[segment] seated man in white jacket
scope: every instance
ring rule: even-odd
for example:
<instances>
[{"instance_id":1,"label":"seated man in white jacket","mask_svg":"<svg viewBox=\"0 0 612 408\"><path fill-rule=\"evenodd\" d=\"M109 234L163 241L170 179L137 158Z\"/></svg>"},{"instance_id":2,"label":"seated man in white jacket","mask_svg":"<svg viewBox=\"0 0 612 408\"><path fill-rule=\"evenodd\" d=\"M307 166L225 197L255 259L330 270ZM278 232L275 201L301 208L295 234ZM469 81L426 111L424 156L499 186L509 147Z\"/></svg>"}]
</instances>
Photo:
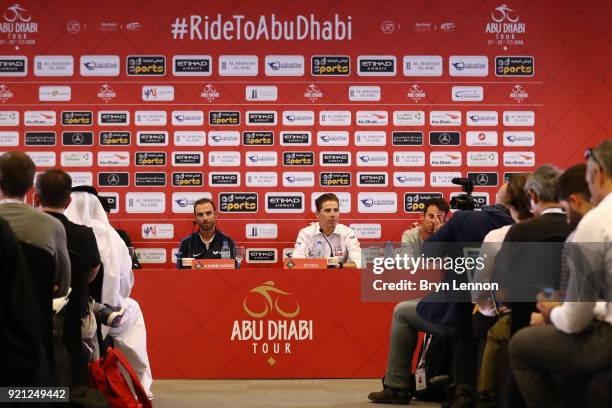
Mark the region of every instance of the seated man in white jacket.
<instances>
[{"instance_id":1,"label":"seated man in white jacket","mask_svg":"<svg viewBox=\"0 0 612 408\"><path fill-rule=\"evenodd\" d=\"M146 330L142 312L137 302L129 297L134 281L132 263L127 246L109 222L106 214L98 198L93 194L86 192L74 192L70 195L72 200L65 212L66 217L74 223L85 225L93 229L97 242L103 269L103 279L101 299L101 303L126 309L118 327L102 326L102 338L109 336L113 339L114 346L125 355L135 371L147 395L152 398L151 388L152 376L146 346Z\"/></svg>"},{"instance_id":2,"label":"seated man in white jacket","mask_svg":"<svg viewBox=\"0 0 612 408\"><path fill-rule=\"evenodd\" d=\"M346 267L361 268L361 250L360 245L353 230L345 225L338 223L340 215L339 208L339 201L336 195L331 193L327 193L318 197L315 202L316 210L315 214L318 221L300 230L295 245L292 257L297 259L304 258L337 258L340 267Z\"/></svg>"}]
</instances>

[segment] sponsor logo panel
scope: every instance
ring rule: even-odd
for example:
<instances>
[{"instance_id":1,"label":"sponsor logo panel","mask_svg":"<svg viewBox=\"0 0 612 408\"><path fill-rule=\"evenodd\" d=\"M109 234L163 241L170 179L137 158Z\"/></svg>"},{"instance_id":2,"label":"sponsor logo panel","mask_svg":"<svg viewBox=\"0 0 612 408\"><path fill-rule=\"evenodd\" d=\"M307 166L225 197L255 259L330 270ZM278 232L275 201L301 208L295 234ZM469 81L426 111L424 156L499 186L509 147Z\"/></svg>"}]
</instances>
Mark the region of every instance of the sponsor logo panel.
<instances>
[{"instance_id":1,"label":"sponsor logo panel","mask_svg":"<svg viewBox=\"0 0 612 408\"><path fill-rule=\"evenodd\" d=\"M25 153L28 154L37 167L56 167L56 152L31 152L29 151Z\"/></svg>"},{"instance_id":2,"label":"sponsor logo panel","mask_svg":"<svg viewBox=\"0 0 612 408\"><path fill-rule=\"evenodd\" d=\"M26 132L24 138L24 146L56 146L56 132Z\"/></svg>"},{"instance_id":3,"label":"sponsor logo panel","mask_svg":"<svg viewBox=\"0 0 612 408\"><path fill-rule=\"evenodd\" d=\"M207 192L174 192L172 195L172 213L180 213L193 214L194 209L194 205L196 201L202 198L207 198L212 199L212 194Z\"/></svg>"},{"instance_id":4,"label":"sponsor logo panel","mask_svg":"<svg viewBox=\"0 0 612 408\"><path fill-rule=\"evenodd\" d=\"M173 76L210 76L212 72L212 60L211 56L205 55L175 55L173 58Z\"/></svg>"},{"instance_id":5,"label":"sponsor logo panel","mask_svg":"<svg viewBox=\"0 0 612 408\"><path fill-rule=\"evenodd\" d=\"M211 146L240 146L240 133L237 131L208 131L208 144Z\"/></svg>"},{"instance_id":6,"label":"sponsor logo panel","mask_svg":"<svg viewBox=\"0 0 612 408\"><path fill-rule=\"evenodd\" d=\"M411 151L402 151L398 152L394 152L394 166L399 167L420 167L425 166L425 152Z\"/></svg>"},{"instance_id":7,"label":"sponsor logo panel","mask_svg":"<svg viewBox=\"0 0 612 408\"><path fill-rule=\"evenodd\" d=\"M98 111L98 124L101 126L106 126L129 125L130 123L130 113L127 111Z\"/></svg>"},{"instance_id":8,"label":"sponsor logo panel","mask_svg":"<svg viewBox=\"0 0 612 408\"><path fill-rule=\"evenodd\" d=\"M424 172L393 172L393 183L394 187L424 187L426 181Z\"/></svg>"},{"instance_id":9,"label":"sponsor logo panel","mask_svg":"<svg viewBox=\"0 0 612 408\"><path fill-rule=\"evenodd\" d=\"M535 132L531 131L503 131L503 146L525 146L530 147L535 145Z\"/></svg>"},{"instance_id":10,"label":"sponsor logo panel","mask_svg":"<svg viewBox=\"0 0 612 408\"><path fill-rule=\"evenodd\" d=\"M386 146L386 132L382 131L356 131L354 135L354 142L356 146Z\"/></svg>"},{"instance_id":11,"label":"sponsor logo panel","mask_svg":"<svg viewBox=\"0 0 612 408\"><path fill-rule=\"evenodd\" d=\"M439 192L408 192L404 194L404 211L407 213L421 213L424 211L426 202L432 199L436 199L443 198L443 194Z\"/></svg>"},{"instance_id":12,"label":"sponsor logo panel","mask_svg":"<svg viewBox=\"0 0 612 408\"><path fill-rule=\"evenodd\" d=\"M204 146L206 143L206 132L202 131L174 131L174 146Z\"/></svg>"},{"instance_id":13,"label":"sponsor logo panel","mask_svg":"<svg viewBox=\"0 0 612 408\"><path fill-rule=\"evenodd\" d=\"M62 111L61 116L61 124L64 126L88 126L93 125L93 113L90 111Z\"/></svg>"},{"instance_id":14,"label":"sponsor logo panel","mask_svg":"<svg viewBox=\"0 0 612 408\"><path fill-rule=\"evenodd\" d=\"M503 114L503 126L535 126L535 113L532 111L504 111Z\"/></svg>"},{"instance_id":15,"label":"sponsor logo panel","mask_svg":"<svg viewBox=\"0 0 612 408\"><path fill-rule=\"evenodd\" d=\"M141 235L143 239L170 239L174 238L174 224L142 224L141 229Z\"/></svg>"},{"instance_id":16,"label":"sponsor logo panel","mask_svg":"<svg viewBox=\"0 0 612 408\"><path fill-rule=\"evenodd\" d=\"M0 131L0 146L10 146L10 147L19 145L19 133L15 131Z\"/></svg>"},{"instance_id":17,"label":"sponsor logo panel","mask_svg":"<svg viewBox=\"0 0 612 408\"><path fill-rule=\"evenodd\" d=\"M29 126L56 126L56 111L26 111L24 114L24 125Z\"/></svg>"},{"instance_id":18,"label":"sponsor logo panel","mask_svg":"<svg viewBox=\"0 0 612 408\"><path fill-rule=\"evenodd\" d=\"M115 152L103 151L97 153L97 162L98 166L102 167L121 166L130 166L130 153L127 151L119 151Z\"/></svg>"},{"instance_id":19,"label":"sponsor logo panel","mask_svg":"<svg viewBox=\"0 0 612 408\"><path fill-rule=\"evenodd\" d=\"M47 76L68 77L73 76L74 70L74 60L72 56L35 56L34 61L34 76Z\"/></svg>"},{"instance_id":20,"label":"sponsor logo panel","mask_svg":"<svg viewBox=\"0 0 612 408\"><path fill-rule=\"evenodd\" d=\"M276 239L278 236L278 224L258 224L250 223L245 225L245 235L247 239Z\"/></svg>"},{"instance_id":21,"label":"sponsor logo panel","mask_svg":"<svg viewBox=\"0 0 612 408\"><path fill-rule=\"evenodd\" d=\"M393 192L384 192L377 193L367 192L358 193L358 213L393 213L397 212L397 194Z\"/></svg>"},{"instance_id":22,"label":"sponsor logo panel","mask_svg":"<svg viewBox=\"0 0 612 408\"><path fill-rule=\"evenodd\" d=\"M461 166L462 162L462 152L458 151L436 151L430 153L430 165L434 167L438 167L447 166L454 167Z\"/></svg>"},{"instance_id":23,"label":"sponsor logo panel","mask_svg":"<svg viewBox=\"0 0 612 408\"><path fill-rule=\"evenodd\" d=\"M243 145L248 146L270 146L274 145L274 132L270 131L246 131L242 133L243 139Z\"/></svg>"},{"instance_id":24,"label":"sponsor logo panel","mask_svg":"<svg viewBox=\"0 0 612 408\"><path fill-rule=\"evenodd\" d=\"M93 132L62 132L62 144L65 146L93 146Z\"/></svg>"},{"instance_id":25,"label":"sponsor logo panel","mask_svg":"<svg viewBox=\"0 0 612 408\"><path fill-rule=\"evenodd\" d=\"M115 77L120 75L120 60L119 56L113 55L84 55L80 57L80 76L106 76Z\"/></svg>"},{"instance_id":26,"label":"sponsor logo panel","mask_svg":"<svg viewBox=\"0 0 612 408\"><path fill-rule=\"evenodd\" d=\"M457 102L466 101L474 101L476 102L483 101L484 97L484 91L482 86L453 86L451 92L452 100Z\"/></svg>"},{"instance_id":27,"label":"sponsor logo panel","mask_svg":"<svg viewBox=\"0 0 612 408\"><path fill-rule=\"evenodd\" d=\"M162 248L136 248L135 251L137 257L141 264L162 264L166 263L167 255L166 249Z\"/></svg>"},{"instance_id":28,"label":"sponsor logo panel","mask_svg":"<svg viewBox=\"0 0 612 408\"><path fill-rule=\"evenodd\" d=\"M240 173L234 172L209 172L209 186L213 187L220 186L240 186Z\"/></svg>"},{"instance_id":29,"label":"sponsor logo panel","mask_svg":"<svg viewBox=\"0 0 612 408\"><path fill-rule=\"evenodd\" d=\"M283 152L283 166L314 166L314 152Z\"/></svg>"},{"instance_id":30,"label":"sponsor logo panel","mask_svg":"<svg viewBox=\"0 0 612 408\"><path fill-rule=\"evenodd\" d=\"M488 58L485 56L450 56L449 61L449 75L459 77L465 76L472 77L486 77L488 74Z\"/></svg>"},{"instance_id":31,"label":"sponsor logo panel","mask_svg":"<svg viewBox=\"0 0 612 408\"><path fill-rule=\"evenodd\" d=\"M246 165L250 167L268 167L277 165L277 151L261 151L263 152L255 151L248 151L245 153L246 161Z\"/></svg>"},{"instance_id":32,"label":"sponsor logo panel","mask_svg":"<svg viewBox=\"0 0 612 408\"><path fill-rule=\"evenodd\" d=\"M359 126L388 126L388 112L384 111L358 111L356 115L356 124Z\"/></svg>"},{"instance_id":33,"label":"sponsor logo panel","mask_svg":"<svg viewBox=\"0 0 612 408\"><path fill-rule=\"evenodd\" d=\"M128 56L126 60L127 76L164 76L166 72L166 60L164 56Z\"/></svg>"},{"instance_id":34,"label":"sponsor logo panel","mask_svg":"<svg viewBox=\"0 0 612 408\"><path fill-rule=\"evenodd\" d=\"M28 72L28 65L26 56L0 56L0 77L19 77L26 76Z\"/></svg>"},{"instance_id":35,"label":"sponsor logo panel","mask_svg":"<svg viewBox=\"0 0 612 408\"><path fill-rule=\"evenodd\" d=\"M303 76L304 74L305 66L304 57L300 55L269 55L265 57L265 76Z\"/></svg>"},{"instance_id":36,"label":"sponsor logo panel","mask_svg":"<svg viewBox=\"0 0 612 408\"><path fill-rule=\"evenodd\" d=\"M126 172L98 172L98 185L102 187L127 187L129 184L130 175Z\"/></svg>"},{"instance_id":37,"label":"sponsor logo panel","mask_svg":"<svg viewBox=\"0 0 612 408\"><path fill-rule=\"evenodd\" d=\"M135 122L136 126L157 126L155 125L165 126L167 123L167 115L165 111L135 111Z\"/></svg>"},{"instance_id":38,"label":"sponsor logo panel","mask_svg":"<svg viewBox=\"0 0 612 408\"><path fill-rule=\"evenodd\" d=\"M351 173L347 172L321 172L319 175L319 185L322 187L347 187L351 186Z\"/></svg>"},{"instance_id":39,"label":"sponsor logo panel","mask_svg":"<svg viewBox=\"0 0 612 408\"><path fill-rule=\"evenodd\" d=\"M504 166L511 167L531 167L535 166L535 152L522 151L520 152L504 152L503 156L504 162Z\"/></svg>"},{"instance_id":40,"label":"sponsor logo panel","mask_svg":"<svg viewBox=\"0 0 612 408\"><path fill-rule=\"evenodd\" d=\"M466 114L466 121L468 126L498 126L498 111L468 111Z\"/></svg>"},{"instance_id":41,"label":"sponsor logo panel","mask_svg":"<svg viewBox=\"0 0 612 408\"><path fill-rule=\"evenodd\" d=\"M530 56L497 56L495 59L495 76L530 77L534 76L535 70L534 57Z\"/></svg>"},{"instance_id":42,"label":"sponsor logo panel","mask_svg":"<svg viewBox=\"0 0 612 408\"><path fill-rule=\"evenodd\" d=\"M248 101L276 101L278 98L278 90L276 86L247 86L245 89L245 99Z\"/></svg>"},{"instance_id":43,"label":"sponsor logo panel","mask_svg":"<svg viewBox=\"0 0 612 408\"><path fill-rule=\"evenodd\" d=\"M283 172L282 175L283 182L283 186L288 187L314 187L315 177L313 172Z\"/></svg>"},{"instance_id":44,"label":"sponsor logo panel","mask_svg":"<svg viewBox=\"0 0 612 408\"><path fill-rule=\"evenodd\" d=\"M137 131L137 146L168 146L168 131Z\"/></svg>"},{"instance_id":45,"label":"sponsor logo panel","mask_svg":"<svg viewBox=\"0 0 612 408\"><path fill-rule=\"evenodd\" d=\"M319 124L322 126L349 126L351 123L351 111L320 111L319 116Z\"/></svg>"},{"instance_id":46,"label":"sponsor logo panel","mask_svg":"<svg viewBox=\"0 0 612 408\"><path fill-rule=\"evenodd\" d=\"M246 111L246 117L247 125L254 126L273 126L277 124L277 111Z\"/></svg>"},{"instance_id":47,"label":"sponsor logo panel","mask_svg":"<svg viewBox=\"0 0 612 408\"><path fill-rule=\"evenodd\" d=\"M164 152L135 152L135 166L165 166L167 162L166 153Z\"/></svg>"},{"instance_id":48,"label":"sponsor logo panel","mask_svg":"<svg viewBox=\"0 0 612 408\"><path fill-rule=\"evenodd\" d=\"M100 146L127 146L131 145L131 133L128 131L104 131L99 133L99 142Z\"/></svg>"},{"instance_id":49,"label":"sponsor logo panel","mask_svg":"<svg viewBox=\"0 0 612 408\"><path fill-rule=\"evenodd\" d=\"M381 90L380 86L349 86L349 101L380 101L381 97Z\"/></svg>"},{"instance_id":50,"label":"sponsor logo panel","mask_svg":"<svg viewBox=\"0 0 612 408\"><path fill-rule=\"evenodd\" d=\"M388 176L386 172L377 173L363 172L358 172L356 176L357 176L357 185L361 187L361 186L370 187L386 187L388 184Z\"/></svg>"},{"instance_id":51,"label":"sponsor logo panel","mask_svg":"<svg viewBox=\"0 0 612 408\"><path fill-rule=\"evenodd\" d=\"M219 58L219 76L258 76L258 56L240 55L221 55Z\"/></svg>"},{"instance_id":52,"label":"sponsor logo panel","mask_svg":"<svg viewBox=\"0 0 612 408\"><path fill-rule=\"evenodd\" d=\"M357 64L359 76L396 76L396 56L384 56L366 55L364 56L359 56Z\"/></svg>"},{"instance_id":53,"label":"sponsor logo panel","mask_svg":"<svg viewBox=\"0 0 612 408\"><path fill-rule=\"evenodd\" d=\"M349 133L346 131L318 131L317 134L317 144L320 146L349 146Z\"/></svg>"},{"instance_id":54,"label":"sponsor logo panel","mask_svg":"<svg viewBox=\"0 0 612 408\"><path fill-rule=\"evenodd\" d=\"M241 124L240 112L236 111L209 111L209 124L212 126L236 126Z\"/></svg>"},{"instance_id":55,"label":"sponsor logo panel","mask_svg":"<svg viewBox=\"0 0 612 408\"><path fill-rule=\"evenodd\" d=\"M320 166L351 166L351 152L320 152L319 156L319 160Z\"/></svg>"},{"instance_id":56,"label":"sponsor logo panel","mask_svg":"<svg viewBox=\"0 0 612 408\"><path fill-rule=\"evenodd\" d=\"M461 125L461 111L430 111L430 126L457 126Z\"/></svg>"},{"instance_id":57,"label":"sponsor logo panel","mask_svg":"<svg viewBox=\"0 0 612 408\"><path fill-rule=\"evenodd\" d=\"M355 224L355 223L348 226L355 232L355 236L359 239L380 239L382 235L382 229L381 224Z\"/></svg>"},{"instance_id":58,"label":"sponsor logo panel","mask_svg":"<svg viewBox=\"0 0 612 408\"><path fill-rule=\"evenodd\" d=\"M450 132L429 132L429 146L459 146L461 141L460 132L448 131Z\"/></svg>"},{"instance_id":59,"label":"sponsor logo panel","mask_svg":"<svg viewBox=\"0 0 612 408\"><path fill-rule=\"evenodd\" d=\"M303 213L305 208L304 201L304 193L298 193L270 192L265 194L265 209L266 213Z\"/></svg>"},{"instance_id":60,"label":"sponsor logo panel","mask_svg":"<svg viewBox=\"0 0 612 408\"><path fill-rule=\"evenodd\" d=\"M278 174L275 172L247 172L245 176L246 178L246 187L276 187L278 183Z\"/></svg>"},{"instance_id":61,"label":"sponsor logo panel","mask_svg":"<svg viewBox=\"0 0 612 408\"><path fill-rule=\"evenodd\" d=\"M67 167L91 167L93 163L93 152L85 152L69 151L67 152L62 152L60 161L62 166Z\"/></svg>"},{"instance_id":62,"label":"sponsor logo panel","mask_svg":"<svg viewBox=\"0 0 612 408\"><path fill-rule=\"evenodd\" d=\"M452 183L452 179L455 178L462 177L461 172L431 172L430 175L430 183L429 183L431 187L458 187Z\"/></svg>"},{"instance_id":63,"label":"sponsor logo panel","mask_svg":"<svg viewBox=\"0 0 612 408\"><path fill-rule=\"evenodd\" d=\"M357 165L361 167L384 167L388 166L388 152L370 151L360 151L356 153Z\"/></svg>"},{"instance_id":64,"label":"sponsor logo panel","mask_svg":"<svg viewBox=\"0 0 612 408\"><path fill-rule=\"evenodd\" d=\"M350 56L312 56L311 61L311 74L314 76L346 76L350 75Z\"/></svg>"},{"instance_id":65,"label":"sponsor logo panel","mask_svg":"<svg viewBox=\"0 0 612 408\"><path fill-rule=\"evenodd\" d=\"M276 263L278 258L277 257L277 248L247 248L246 253L246 263Z\"/></svg>"},{"instance_id":66,"label":"sponsor logo panel","mask_svg":"<svg viewBox=\"0 0 612 408\"><path fill-rule=\"evenodd\" d=\"M0 111L0 126L15 126L19 125L20 117L20 113L17 111Z\"/></svg>"},{"instance_id":67,"label":"sponsor logo panel","mask_svg":"<svg viewBox=\"0 0 612 408\"><path fill-rule=\"evenodd\" d=\"M423 132L392 132L392 144L395 146L419 146L423 145Z\"/></svg>"},{"instance_id":68,"label":"sponsor logo panel","mask_svg":"<svg viewBox=\"0 0 612 408\"><path fill-rule=\"evenodd\" d=\"M208 162L209 166L214 167L233 167L240 166L241 160L240 152L234 151L210 151L208 157Z\"/></svg>"},{"instance_id":69,"label":"sponsor logo panel","mask_svg":"<svg viewBox=\"0 0 612 408\"><path fill-rule=\"evenodd\" d=\"M403 61L403 70L404 76L411 77L419 77L423 76L427 77L434 76L442 76L443 72L443 62L441 56L404 56Z\"/></svg>"},{"instance_id":70,"label":"sponsor logo panel","mask_svg":"<svg viewBox=\"0 0 612 408\"><path fill-rule=\"evenodd\" d=\"M498 186L498 173L494 172L469 172L467 176L471 180L473 181L475 186Z\"/></svg>"},{"instance_id":71,"label":"sponsor logo panel","mask_svg":"<svg viewBox=\"0 0 612 408\"><path fill-rule=\"evenodd\" d=\"M258 193L249 193L246 192L242 193L219 193L219 211L225 213L254 213L258 211Z\"/></svg>"},{"instance_id":72,"label":"sponsor logo panel","mask_svg":"<svg viewBox=\"0 0 612 408\"><path fill-rule=\"evenodd\" d=\"M498 133L495 131L467 131L466 134L466 146L498 146Z\"/></svg>"},{"instance_id":73,"label":"sponsor logo panel","mask_svg":"<svg viewBox=\"0 0 612 408\"><path fill-rule=\"evenodd\" d=\"M198 167L203 166L204 162L204 153L200 151L173 151L172 154L172 166L183 166Z\"/></svg>"},{"instance_id":74,"label":"sponsor logo panel","mask_svg":"<svg viewBox=\"0 0 612 408\"><path fill-rule=\"evenodd\" d=\"M112 192L99 192L99 196L104 197L109 205L111 213L117 213L119 210L119 194ZM75 179L80 181L83 179L79 176L75 177L75 175L80 175L85 173L68 173L71 175L73 182L73 186L78 185L92 185L93 181L88 182L83 182L75 183ZM92 177L90 172L89 174L90 178Z\"/></svg>"},{"instance_id":75,"label":"sponsor logo panel","mask_svg":"<svg viewBox=\"0 0 612 408\"><path fill-rule=\"evenodd\" d=\"M283 125L288 126L310 126L314 125L314 111L283 111Z\"/></svg>"},{"instance_id":76,"label":"sponsor logo panel","mask_svg":"<svg viewBox=\"0 0 612 408\"><path fill-rule=\"evenodd\" d=\"M480 166L489 167L496 167L498 164L498 153L489 151L479 151L477 152L468 152L467 159L467 165L476 167Z\"/></svg>"},{"instance_id":77,"label":"sponsor logo panel","mask_svg":"<svg viewBox=\"0 0 612 408\"><path fill-rule=\"evenodd\" d=\"M141 96L143 101L174 101L174 86L151 86L147 85L142 87L142 91Z\"/></svg>"},{"instance_id":78,"label":"sponsor logo panel","mask_svg":"<svg viewBox=\"0 0 612 408\"><path fill-rule=\"evenodd\" d=\"M202 126L204 122L204 112L200 111L172 111L172 126Z\"/></svg>"},{"instance_id":79,"label":"sponsor logo panel","mask_svg":"<svg viewBox=\"0 0 612 408\"><path fill-rule=\"evenodd\" d=\"M311 146L311 131L282 131L280 135L280 146Z\"/></svg>"},{"instance_id":80,"label":"sponsor logo panel","mask_svg":"<svg viewBox=\"0 0 612 408\"><path fill-rule=\"evenodd\" d=\"M421 126L425 125L425 111L393 111L393 126Z\"/></svg>"},{"instance_id":81,"label":"sponsor logo panel","mask_svg":"<svg viewBox=\"0 0 612 408\"><path fill-rule=\"evenodd\" d=\"M137 187L166 187L166 172L136 172L134 185Z\"/></svg>"},{"instance_id":82,"label":"sponsor logo panel","mask_svg":"<svg viewBox=\"0 0 612 408\"><path fill-rule=\"evenodd\" d=\"M45 101L43 102L52 101L71 101L71 86L39 86L39 101Z\"/></svg>"},{"instance_id":83,"label":"sponsor logo panel","mask_svg":"<svg viewBox=\"0 0 612 408\"><path fill-rule=\"evenodd\" d=\"M204 185L202 172L172 172L172 185L175 187L200 187Z\"/></svg>"}]
</instances>

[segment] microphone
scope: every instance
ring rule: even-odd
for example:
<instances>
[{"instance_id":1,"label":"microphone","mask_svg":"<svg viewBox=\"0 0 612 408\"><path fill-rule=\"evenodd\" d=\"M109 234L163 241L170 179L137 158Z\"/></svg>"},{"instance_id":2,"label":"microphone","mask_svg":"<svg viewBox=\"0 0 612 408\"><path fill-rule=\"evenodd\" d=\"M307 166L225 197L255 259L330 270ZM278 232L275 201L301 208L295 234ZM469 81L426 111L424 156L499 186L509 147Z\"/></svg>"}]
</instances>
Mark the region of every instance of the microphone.
<instances>
[{"instance_id":1,"label":"microphone","mask_svg":"<svg viewBox=\"0 0 612 408\"><path fill-rule=\"evenodd\" d=\"M330 257L332 257L334 256L333 249L330 243L324 233L322 228L319 228L319 232L322 234L325 240L330 248Z\"/></svg>"},{"instance_id":2,"label":"microphone","mask_svg":"<svg viewBox=\"0 0 612 408\"><path fill-rule=\"evenodd\" d=\"M457 185L466 185L470 183L472 181L468 178L464 178L458 177L456 178L452 178L451 183Z\"/></svg>"},{"instance_id":3,"label":"microphone","mask_svg":"<svg viewBox=\"0 0 612 408\"><path fill-rule=\"evenodd\" d=\"M186 258L191 258L191 252L193 239L193 235L195 231L195 227L197 224L197 222L195 220L191 222L193 223L192 231L190 235L190 240L189 244L188 251Z\"/></svg>"}]
</instances>

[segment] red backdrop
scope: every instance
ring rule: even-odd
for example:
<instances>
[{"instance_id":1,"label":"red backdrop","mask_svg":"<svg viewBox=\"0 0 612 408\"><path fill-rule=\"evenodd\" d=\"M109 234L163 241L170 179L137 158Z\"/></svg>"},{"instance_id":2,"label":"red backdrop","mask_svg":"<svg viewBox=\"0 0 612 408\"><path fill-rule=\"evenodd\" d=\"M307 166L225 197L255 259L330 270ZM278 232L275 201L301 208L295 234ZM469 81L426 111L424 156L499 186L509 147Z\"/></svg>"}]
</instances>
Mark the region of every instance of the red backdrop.
<instances>
[{"instance_id":1,"label":"red backdrop","mask_svg":"<svg viewBox=\"0 0 612 408\"><path fill-rule=\"evenodd\" d=\"M356 227L364 243L386 240L396 240L419 214L405 211L404 193L441 192L447 197L458 188L431 186L431 172L496 173L500 181L505 172L530 170L534 166L514 167L504 165L504 153L534 152L534 164L553 163L563 167L581 161L583 151L610 133L610 4L600 1L512 2L503 2L406 1L359 2L351 1L271 2L208 2L177 0L171 3L156 0L144 2L106 1L19 1L19 9L4 1L1 11L0 49L5 61L27 57L27 74L20 76L19 67L4 65L0 78L1 150L22 149L34 153L41 170L56 164L73 173L85 173L102 192L118 197L118 211L111 216L114 223L129 232L146 266L171 267L171 249L190 231L190 213L175 213L172 209L206 191L218 203L220 192L258 193L256 212L221 215L220 228L248 248L273 248L280 250L291 247L298 230L314 217L310 210L312 193L327 191L347 193L351 210L342 216L346 224L367 224ZM321 21L338 19L351 26L351 38L329 40L191 39L171 27L195 16L213 22L219 13L225 22L240 14L259 24L261 15L269 25L274 14L277 21L296 21L298 14ZM176 76L173 72L173 55L208 55L212 63L211 76ZM267 76L265 71L267 55L295 55L304 57L304 76ZM220 55L255 56L258 60L258 74L252 77L219 75ZM346 76L312 76L311 56L349 56L351 73ZM405 76L404 56L439 56L442 62L441 76ZM395 56L395 76L359 76L358 56ZM532 58L534 76L496 76L495 65L497 56L513 56ZM165 56L164 76L128 75L127 56ZM290 213L266 212L266 193L303 193L302 210ZM120 61L116 77L111 66L93 68L95 73L107 76L89 76L81 56L114 56ZM314 167L283 166L283 151L313 152ZM277 96L273 101L247 101L246 86L276 86ZM379 101L350 101L349 86L381 87ZM99 111L129 111L130 125L99 126ZM240 111L241 125L210 126L210 111ZM276 126L246 125L246 111L277 111ZM207 132L204 146L176 146L174 131ZM310 146L282 146L281 135L283 131L309 131L312 135ZM243 131L273 131L272 146L244 146ZM202 187L173 187L172 172L203 173ZM320 111L351 111L349 125L323 126L319 120ZM388 125L363 126L357 122L357 111L387 111ZM147 126L137 124L136 111L166 111L167 125ZM314 186L298 187L283 186L284 172L312 172ZM393 125L395 111L423 111L424 126ZM454 56L482 56L489 63L485 76L466 76L470 59L450 60ZM91 125L64 126L61 119L63 111L92 111ZM503 118L506 111L534 112L535 125L505 126ZM320 152L347 152L351 157L351 166L320 166ZM207 139L217 130L241 132L238 146L216 146ZM287 111L313 111L314 125L294 126L282 125ZM204 165L172 166L173 152L203 152ZM350 187L320 186L321 172L350 173ZM430 125L431 111L459 111L461 125ZM129 146L101 146L100 132L131 132ZM172 121L177 111L202 111L203 125L175 126ZM403 167L393 160L395 152L424 152L424 166ZM208 173L231 172L240 174L240 186L211 186ZM429 145L431 132L460 132L460 146ZM98 173L129 173L128 187L99 186ZM241 164L223 168L210 161L209 152L238 152ZM505 146L505 132L534 132L533 146ZM422 146L393 145L393 132L423 132ZM348 131L348 146L324 146L319 131ZM497 112L498 124L481 127L467 121L471 111ZM385 131L382 145L360 146L354 132ZM275 173L276 186L252 187L246 172ZM165 145L138 145L138 132L168 132ZM467 141L483 132L497 132L497 145L486 147L470 146ZM387 186L358 185L360 171L386 175ZM402 175L395 172L417 172L416 179L424 179L424 186L393 185ZM165 164L155 164L160 155L149 155L152 166L136 166L137 152L165 153ZM51 76L65 60L56 56L73 56L73 74L66 76ZM249 155L265 160L275 156L261 152L276 152L277 164L251 168ZM70 101L40 101L61 98L62 89L40 90L40 86L70 86ZM363 167L361 155L373 161L386 152L389 160L374 167ZM431 165L432 160L447 159L446 151L462 159L439 167ZM173 101L154 101L170 89L160 86L174 86ZM451 62L464 63L458 77L450 74ZM474 159L485 166L467 165L474 152L488 152ZM211 100L202 97L202 91L214 89L219 95ZM476 188L492 197L497 186ZM165 174L166 187L151 187L146 184L162 182ZM148 205L161 213L140 212ZM341 184L348 174L333 175ZM42 126L32 126L43 112ZM378 90L369 88L366 96L376 96ZM254 254L265 261L269 253ZM454 86L481 87L462 90ZM18 112L18 122L8 117ZM487 153L497 153L497 163ZM149 142L157 136L142 136Z\"/></svg>"}]
</instances>

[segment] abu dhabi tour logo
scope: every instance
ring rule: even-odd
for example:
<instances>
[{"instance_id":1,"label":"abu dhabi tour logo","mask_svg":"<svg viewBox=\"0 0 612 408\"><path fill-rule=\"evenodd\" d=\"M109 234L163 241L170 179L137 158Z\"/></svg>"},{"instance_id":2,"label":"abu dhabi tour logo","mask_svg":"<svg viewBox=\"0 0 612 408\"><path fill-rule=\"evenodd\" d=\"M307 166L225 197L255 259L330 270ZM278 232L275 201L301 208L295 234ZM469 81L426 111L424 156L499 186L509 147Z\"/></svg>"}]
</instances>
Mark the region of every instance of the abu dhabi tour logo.
<instances>
[{"instance_id":1,"label":"abu dhabi tour logo","mask_svg":"<svg viewBox=\"0 0 612 408\"><path fill-rule=\"evenodd\" d=\"M301 312L301 306L290 293L276 287L274 281L266 281L261 285L251 289L242 302L242 308L244 312L251 320L234 320L230 341L247 342L253 354L262 355L270 366L274 366L281 355L288 355L292 353L292 347L306 341L313 341L313 320L297 320Z\"/></svg>"},{"instance_id":2,"label":"abu dhabi tour logo","mask_svg":"<svg viewBox=\"0 0 612 408\"><path fill-rule=\"evenodd\" d=\"M304 97L312 103L316 102L317 100L323 97L323 94L320 88L315 84L309 84L304 94Z\"/></svg>"},{"instance_id":3,"label":"abu dhabi tour logo","mask_svg":"<svg viewBox=\"0 0 612 408\"><path fill-rule=\"evenodd\" d=\"M495 45L502 46L505 51L510 46L524 46L524 40L520 37L526 33L526 24L520 21L518 14L504 3L494 9L491 13L491 20L486 24L485 31L486 34L490 34L493 36L487 41L487 45Z\"/></svg>"},{"instance_id":4,"label":"abu dhabi tour logo","mask_svg":"<svg viewBox=\"0 0 612 408\"><path fill-rule=\"evenodd\" d=\"M206 85L205 85L201 93L201 97L206 100L210 103L212 102L220 96L220 94L215 88L212 84L208 84Z\"/></svg>"},{"instance_id":5,"label":"abu dhabi tour logo","mask_svg":"<svg viewBox=\"0 0 612 408\"><path fill-rule=\"evenodd\" d=\"M98 92L97 97L101 99L105 102L107 103L111 100L115 98L117 95L116 93L111 86L107 84L103 84L100 88Z\"/></svg>"},{"instance_id":6,"label":"abu dhabi tour logo","mask_svg":"<svg viewBox=\"0 0 612 408\"><path fill-rule=\"evenodd\" d=\"M510 93L510 98L514 100L519 103L520 103L527 99L529 95L527 91L524 89L522 85L518 84L515 84Z\"/></svg>"},{"instance_id":7,"label":"abu dhabi tour logo","mask_svg":"<svg viewBox=\"0 0 612 408\"><path fill-rule=\"evenodd\" d=\"M0 84L0 102L5 103L14 96L12 92L8 86L4 84Z\"/></svg>"},{"instance_id":8,"label":"abu dhabi tour logo","mask_svg":"<svg viewBox=\"0 0 612 408\"><path fill-rule=\"evenodd\" d=\"M412 84L410 88L406 95L406 97L416 103L420 102L422 99L426 98L426 92L422 89L420 85L416 84Z\"/></svg>"},{"instance_id":9,"label":"abu dhabi tour logo","mask_svg":"<svg viewBox=\"0 0 612 408\"><path fill-rule=\"evenodd\" d=\"M38 30L38 23L32 20L32 15L28 10L15 3L5 9L2 16L4 20L0 22L0 33L7 35L5 39L0 38L0 45L13 45L17 50L20 45L35 45L35 40L31 38L33 34L37 34Z\"/></svg>"}]
</instances>

